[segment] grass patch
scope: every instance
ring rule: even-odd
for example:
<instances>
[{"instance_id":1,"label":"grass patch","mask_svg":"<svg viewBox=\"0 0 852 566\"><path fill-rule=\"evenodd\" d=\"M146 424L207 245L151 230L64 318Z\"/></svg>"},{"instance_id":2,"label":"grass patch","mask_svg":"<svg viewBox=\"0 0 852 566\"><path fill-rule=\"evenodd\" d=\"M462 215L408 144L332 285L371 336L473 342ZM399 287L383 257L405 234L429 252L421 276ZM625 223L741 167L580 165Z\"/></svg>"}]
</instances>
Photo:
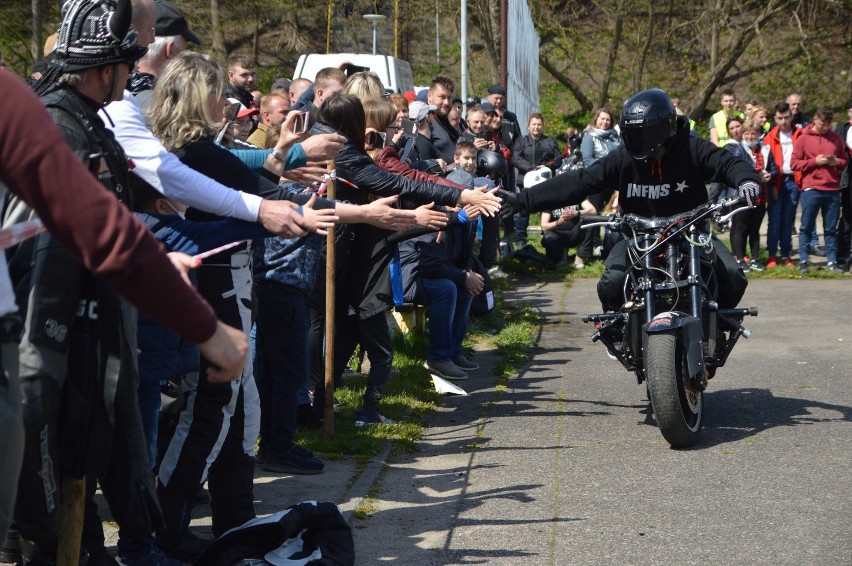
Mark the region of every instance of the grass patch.
<instances>
[{"instance_id":1,"label":"grass patch","mask_svg":"<svg viewBox=\"0 0 852 566\"><path fill-rule=\"evenodd\" d=\"M429 343L427 337L416 332L403 336L397 336L394 341L393 374L385 387L380 407L381 413L398 424L356 428L354 422L365 392L367 376L362 374L345 378L345 386L334 392L337 403L334 438L326 439L323 430L299 430L295 438L299 444L330 459L349 457L364 463L381 452L390 441L394 452L413 450L422 435L424 417L436 409L441 396L434 389L429 373L423 366ZM466 350L481 342L494 346L501 358L494 371L503 382L496 384L500 391L505 390L508 377L517 373L518 366L526 360L530 350L535 344L534 335L542 317L523 303L505 301L503 294L513 284L509 281L498 279L494 281L496 307L489 315L472 321L465 344Z\"/></svg>"},{"instance_id":2,"label":"grass patch","mask_svg":"<svg viewBox=\"0 0 852 566\"><path fill-rule=\"evenodd\" d=\"M361 405L366 387L367 375L359 375L345 378L345 386L334 392L337 403L334 437L328 441L322 430L299 430L295 441L308 449L322 453L329 458L352 457L359 461L368 460L382 451L388 441L394 443L394 449L412 450L422 434L422 417L435 410L440 396L434 389L428 372L422 365L429 341L421 335L411 333L396 338L394 343L393 374L386 385L380 407L382 414L398 422L395 424L356 428L354 422Z\"/></svg>"},{"instance_id":3,"label":"grass patch","mask_svg":"<svg viewBox=\"0 0 852 566\"><path fill-rule=\"evenodd\" d=\"M371 516L376 510L375 502L377 501L373 498L369 497L364 499L354 510L353 513L354 518L360 520L365 520Z\"/></svg>"}]
</instances>

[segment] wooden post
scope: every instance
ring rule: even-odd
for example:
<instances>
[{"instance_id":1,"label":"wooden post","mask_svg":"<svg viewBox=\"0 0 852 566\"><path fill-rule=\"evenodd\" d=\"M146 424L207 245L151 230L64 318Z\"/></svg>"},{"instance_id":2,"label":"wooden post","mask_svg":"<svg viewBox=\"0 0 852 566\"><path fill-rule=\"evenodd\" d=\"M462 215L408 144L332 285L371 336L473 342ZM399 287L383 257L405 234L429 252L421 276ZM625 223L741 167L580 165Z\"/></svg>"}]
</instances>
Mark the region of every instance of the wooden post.
<instances>
[{"instance_id":1,"label":"wooden post","mask_svg":"<svg viewBox=\"0 0 852 566\"><path fill-rule=\"evenodd\" d=\"M324 425L324 431L327 439L332 439L334 435L334 337L335 315L335 266L336 262L335 243L336 228L332 227L328 231L327 239L326 290L325 335L325 362L324 385L325 390ZM326 198L332 200L336 198L335 180L328 179L326 189ZM333 159L329 164L329 169L332 173L335 169L335 163Z\"/></svg>"},{"instance_id":2,"label":"wooden post","mask_svg":"<svg viewBox=\"0 0 852 566\"><path fill-rule=\"evenodd\" d=\"M60 517L60 526L57 555L57 566L77 566L80 561L80 555L81 539L83 528L86 482L86 478L63 477L62 486Z\"/></svg>"}]
</instances>

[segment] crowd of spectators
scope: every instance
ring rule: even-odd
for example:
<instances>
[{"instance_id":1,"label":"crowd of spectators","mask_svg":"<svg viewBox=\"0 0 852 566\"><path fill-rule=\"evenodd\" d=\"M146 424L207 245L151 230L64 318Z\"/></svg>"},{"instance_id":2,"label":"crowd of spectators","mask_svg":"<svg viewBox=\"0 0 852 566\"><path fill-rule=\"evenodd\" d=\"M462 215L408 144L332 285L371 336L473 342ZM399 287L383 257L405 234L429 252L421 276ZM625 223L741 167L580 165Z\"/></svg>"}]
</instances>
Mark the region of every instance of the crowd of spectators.
<instances>
[{"instance_id":1,"label":"crowd of spectators","mask_svg":"<svg viewBox=\"0 0 852 566\"><path fill-rule=\"evenodd\" d=\"M380 411L383 391L392 374L393 345L387 312L406 302L430 307L427 370L445 379L463 380L480 367L462 349L473 304L488 312L490 278L500 275L498 256L527 245L528 214L501 210L495 187L520 191L566 167L592 167L621 143L614 111L600 107L582 132L569 127L564 151L544 131L544 116L534 112L522 123L507 107L507 89L495 83L482 98L458 99L453 79L439 74L424 92L390 93L374 73L325 68L313 80L277 78L268 92L258 90L253 59L233 54L224 68L209 56L185 48L202 43L173 4L152 0L68 0L53 52L30 82L48 110L32 122L53 120L72 151L50 159L80 159L67 173L81 187L96 177L111 197L105 236L150 259L147 293L115 273L139 268L127 255L115 256L107 269L90 255L103 252L104 239L67 237L66 219L21 187L1 160L3 181L16 196L5 200L3 228L38 217L52 230L7 249L11 272L2 276L4 389L0 417L10 424L0 481L21 491L0 499L0 534L10 531L0 550L14 552L18 536L25 564L53 563L59 542L57 488L68 475L88 477L83 543L90 564L116 563L105 551L93 494L99 483L120 527L119 557L124 564L175 564L196 559L209 544L188 531L191 507L209 488L214 536L254 518L253 466L277 473L316 474L325 469L321 458L293 442L298 427L321 428L326 414L324 326L334 325L333 383L340 388L348 361L359 345L371 362L356 428L395 424ZM741 113L734 92L725 92L709 124L710 140L753 164L765 185L755 208L735 217L730 227L733 252L744 271L793 265L792 226L801 202L797 269L807 272L811 255L826 255L828 271L845 272L849 262L849 151L852 146L852 116L832 132L833 111L821 105L808 119L799 94L768 108L750 100ZM618 207L617 193L611 190L574 206L542 213L543 246L550 262L561 263L575 247L574 268L581 268L603 249L594 230L580 230L583 216ZM335 320L325 312L327 232L334 228ZM13 79L0 58L0 79L21 102L39 111L35 98ZM171 395L178 412L172 422L161 417L161 393ZM760 263L760 224L768 213L767 265ZM822 213L824 245L820 246L814 218ZM729 188L714 186L713 198L724 198ZM118 295L140 308L138 320ZM79 438L94 427L104 427L94 438ZM165 259L184 270L184 283ZM326 198L330 182L336 183L335 199ZM245 334L253 345L245 363ZM87 410L63 410L72 401ZM21 356L20 377L12 352ZM16 316L12 296L24 310Z\"/></svg>"}]
</instances>

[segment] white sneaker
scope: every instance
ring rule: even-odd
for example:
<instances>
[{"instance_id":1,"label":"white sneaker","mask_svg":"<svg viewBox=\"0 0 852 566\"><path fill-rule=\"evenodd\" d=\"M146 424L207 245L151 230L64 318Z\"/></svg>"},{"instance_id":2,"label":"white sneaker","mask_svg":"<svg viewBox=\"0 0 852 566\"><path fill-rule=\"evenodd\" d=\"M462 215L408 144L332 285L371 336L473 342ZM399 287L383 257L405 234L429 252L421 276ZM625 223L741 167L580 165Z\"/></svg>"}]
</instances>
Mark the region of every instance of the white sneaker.
<instances>
[{"instance_id":1,"label":"white sneaker","mask_svg":"<svg viewBox=\"0 0 852 566\"><path fill-rule=\"evenodd\" d=\"M575 259L574 263L574 267L577 269L583 269L585 266L583 259L579 256L576 256Z\"/></svg>"}]
</instances>

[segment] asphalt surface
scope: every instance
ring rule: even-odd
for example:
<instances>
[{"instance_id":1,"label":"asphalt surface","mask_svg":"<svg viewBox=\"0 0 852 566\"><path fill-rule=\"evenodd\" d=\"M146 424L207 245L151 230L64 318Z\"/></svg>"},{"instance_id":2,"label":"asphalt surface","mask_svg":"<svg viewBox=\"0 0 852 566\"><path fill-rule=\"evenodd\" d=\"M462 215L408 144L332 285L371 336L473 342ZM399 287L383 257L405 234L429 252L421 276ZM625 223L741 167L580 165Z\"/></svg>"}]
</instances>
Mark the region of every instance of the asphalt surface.
<instances>
[{"instance_id":1,"label":"asphalt surface","mask_svg":"<svg viewBox=\"0 0 852 566\"><path fill-rule=\"evenodd\" d=\"M852 306L852 279L830 280L752 280L742 305L759 306L760 315L745 322L754 334L737 345L726 367L720 370L705 393L705 424L700 445L690 450L671 450L655 426L643 386L587 338L592 332L578 317L599 309L593 280L578 280L569 290L561 283L522 287L513 294L545 315L538 349L519 375L502 391L488 371L494 354L483 350L475 359L484 366L462 385L471 395L449 398L431 423L418 452L397 457L385 467L370 490L373 516L353 522L358 564L705 564L852 564L852 440Z\"/></svg>"},{"instance_id":2,"label":"asphalt surface","mask_svg":"<svg viewBox=\"0 0 852 566\"><path fill-rule=\"evenodd\" d=\"M433 415L416 452L388 457L388 451L363 467L350 460L326 460L326 472L313 476L274 475L257 468L254 491L258 515L270 514L304 500L334 501L353 527L357 565L450 565L465 564L620 565L829 565L852 564L852 309L852 279L752 280L742 305L759 307L760 315L745 322L753 332L749 340L740 340L725 368L720 369L705 395L705 422L700 445L690 450L672 451L656 429L643 386L588 339L592 331L579 317L599 309L594 280L519 286L509 298L523 301L544 315L537 348L518 376L499 388L491 370L497 359L493 351L478 351L475 360L483 366L461 385L470 395L445 397L441 408ZM192 530L204 539L210 536L210 505L196 506ZM113 552L118 532L99 496L110 548ZM355 509L372 511L366 519L355 518Z\"/></svg>"}]
</instances>

